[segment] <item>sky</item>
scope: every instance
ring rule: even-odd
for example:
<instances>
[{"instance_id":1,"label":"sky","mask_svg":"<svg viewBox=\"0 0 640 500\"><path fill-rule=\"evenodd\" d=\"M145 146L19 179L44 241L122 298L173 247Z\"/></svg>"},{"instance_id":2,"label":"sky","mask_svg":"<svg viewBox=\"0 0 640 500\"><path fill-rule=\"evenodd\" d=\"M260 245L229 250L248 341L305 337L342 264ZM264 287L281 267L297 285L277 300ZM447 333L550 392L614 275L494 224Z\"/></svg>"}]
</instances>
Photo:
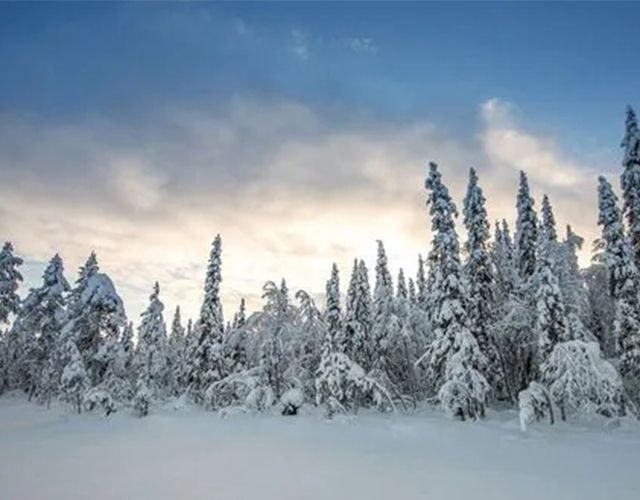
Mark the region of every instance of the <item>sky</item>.
<instances>
[{"instance_id":1,"label":"sky","mask_svg":"<svg viewBox=\"0 0 640 500\"><path fill-rule=\"evenodd\" d=\"M384 241L392 271L415 272L418 253L427 254L431 238L423 188L427 161L438 161L445 182L460 207L470 166L476 167L487 198L490 219L514 220L518 170L527 171L537 201L547 192L561 227L568 223L587 240L580 262L588 264L590 243L596 236L596 177L602 173L618 184L625 105L640 105L637 22L640 5L632 3L247 3L0 3L0 233L24 259L25 288L38 285L44 264L58 251L71 281L91 250L96 250L102 270L112 277L132 319L137 322L155 280L159 281L168 319L178 303L188 318L197 316L211 240L219 232L223 239L223 297L227 319L245 296L251 309L259 308L263 282L286 278L292 291L303 287L320 298L333 261L338 263L345 288L353 259L364 257L373 271L377 239Z\"/></svg>"}]
</instances>

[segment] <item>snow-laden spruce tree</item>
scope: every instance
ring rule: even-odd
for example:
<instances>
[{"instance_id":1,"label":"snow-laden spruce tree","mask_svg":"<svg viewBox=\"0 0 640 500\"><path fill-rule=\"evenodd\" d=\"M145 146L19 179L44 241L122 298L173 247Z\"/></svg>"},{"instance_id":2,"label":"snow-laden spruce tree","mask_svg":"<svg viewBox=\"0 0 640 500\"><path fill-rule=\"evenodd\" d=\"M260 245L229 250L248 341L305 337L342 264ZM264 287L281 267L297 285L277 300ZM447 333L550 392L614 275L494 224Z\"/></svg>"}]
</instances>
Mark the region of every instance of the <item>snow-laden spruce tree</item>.
<instances>
[{"instance_id":1,"label":"snow-laden spruce tree","mask_svg":"<svg viewBox=\"0 0 640 500\"><path fill-rule=\"evenodd\" d=\"M559 281L555 271L553 256L554 248L552 240L543 238L538 255L534 279L535 285L535 330L537 338L537 356L539 365L544 363L557 343L568 340L567 320L565 311L563 298L560 290Z\"/></svg>"},{"instance_id":2,"label":"snow-laden spruce tree","mask_svg":"<svg viewBox=\"0 0 640 500\"><path fill-rule=\"evenodd\" d=\"M368 275L368 271L364 261L355 260L346 298L344 326L344 341L339 338L337 344L348 357L367 371L371 368L372 359L373 313L373 306Z\"/></svg>"},{"instance_id":3,"label":"snow-laden spruce tree","mask_svg":"<svg viewBox=\"0 0 640 500\"><path fill-rule=\"evenodd\" d=\"M602 228L602 238L605 248L605 261L608 271L609 289L615 305L613 332L620 355L621 362L620 367L621 373L630 386L631 397L636 398L640 393L640 323L640 317L638 311L638 276L637 269L634 263L630 246L624 232L621 213L617 205L617 198L605 177L599 176L599 216L598 223Z\"/></svg>"},{"instance_id":4,"label":"snow-laden spruce tree","mask_svg":"<svg viewBox=\"0 0 640 500\"><path fill-rule=\"evenodd\" d=\"M497 220L495 224L494 239L491 250L491 256L495 278L495 291L494 296L498 304L504 301L519 288L519 276L516 263L515 252L508 224L503 218L501 225Z\"/></svg>"},{"instance_id":5,"label":"snow-laden spruce tree","mask_svg":"<svg viewBox=\"0 0 640 500\"><path fill-rule=\"evenodd\" d=\"M88 374L85 368L83 360L74 340L72 338L68 338L64 345L63 359L67 360L61 376L60 389L60 396L61 400L73 406L78 413L81 413L83 397L90 386L90 382Z\"/></svg>"},{"instance_id":6,"label":"snow-laden spruce tree","mask_svg":"<svg viewBox=\"0 0 640 500\"><path fill-rule=\"evenodd\" d=\"M372 361L372 368L378 369L385 373L391 369L389 355L392 332L394 328L393 307L394 300L392 279L388 266L387 256L382 241L378 241L374 292L373 295L373 307L374 313L373 322L371 351Z\"/></svg>"},{"instance_id":7,"label":"snow-laden spruce tree","mask_svg":"<svg viewBox=\"0 0 640 500\"><path fill-rule=\"evenodd\" d=\"M134 360L134 364L138 382L137 390L142 389L145 393L145 398L149 394L151 401L164 398L171 393L171 368L169 364L169 349L163 313L165 307L159 298L159 285L156 281L149 299L149 304L146 309L141 315L141 323L138 329L138 340Z\"/></svg>"},{"instance_id":8,"label":"snow-laden spruce tree","mask_svg":"<svg viewBox=\"0 0 640 500\"><path fill-rule=\"evenodd\" d=\"M222 307L220 296L220 285L222 280L221 269L222 240L218 234L213 242L205 279L204 297L199 317L194 327L194 342L188 360L188 379L189 391L195 401L199 403L203 402L205 392L211 384L221 380L226 374L226 369L223 350L223 339L224 325Z\"/></svg>"},{"instance_id":9,"label":"snow-laden spruce tree","mask_svg":"<svg viewBox=\"0 0 640 500\"><path fill-rule=\"evenodd\" d=\"M400 267L398 274L397 283L396 298L403 300L408 300L408 294L407 283L405 277L404 270Z\"/></svg>"},{"instance_id":10,"label":"snow-laden spruce tree","mask_svg":"<svg viewBox=\"0 0 640 500\"><path fill-rule=\"evenodd\" d=\"M433 306L432 317L435 339L418 361L425 369L427 378L443 407L448 413L462 419L483 417L490 387L483 373L487 361L468 327L467 306L468 298L459 252L459 243L454 221L457 211L435 163L430 163L428 177L425 184L428 192L427 203L431 214L433 238L430 259L435 273L430 302Z\"/></svg>"},{"instance_id":11,"label":"snow-laden spruce tree","mask_svg":"<svg viewBox=\"0 0 640 500\"><path fill-rule=\"evenodd\" d=\"M324 314L324 319L327 330L327 335L323 341L323 348L330 347L330 352L338 349L337 342L340 340L343 333L343 327L342 312L340 300L340 284L339 271L335 262L332 266L330 278L326 283L325 292L326 304Z\"/></svg>"},{"instance_id":12,"label":"snow-laden spruce tree","mask_svg":"<svg viewBox=\"0 0 640 500\"><path fill-rule=\"evenodd\" d=\"M247 334L246 323L247 323L245 299L243 297L240 302L238 311L234 315L228 334L224 341L224 350L227 361L229 373L240 373L248 367L247 350Z\"/></svg>"},{"instance_id":13,"label":"snow-laden spruce tree","mask_svg":"<svg viewBox=\"0 0 640 500\"><path fill-rule=\"evenodd\" d=\"M426 309L428 300L428 295L427 282L425 268L425 263L423 258L420 253L418 256L418 266L416 278L417 298L418 304L422 309Z\"/></svg>"},{"instance_id":14,"label":"snow-laden spruce tree","mask_svg":"<svg viewBox=\"0 0 640 500\"><path fill-rule=\"evenodd\" d=\"M412 305L417 306L417 296L415 282L414 280L411 276L408 280L407 291L407 298Z\"/></svg>"},{"instance_id":15,"label":"snow-laden spruce tree","mask_svg":"<svg viewBox=\"0 0 640 500\"><path fill-rule=\"evenodd\" d=\"M13 254L13 247L10 242L6 242L0 252L0 325L8 323L11 316L17 314L20 308L20 298L16 293L20 282L24 279L17 268L23 264L23 260Z\"/></svg>"},{"instance_id":16,"label":"snow-laden spruce tree","mask_svg":"<svg viewBox=\"0 0 640 500\"><path fill-rule=\"evenodd\" d=\"M464 267L464 271L468 289L468 315L470 330L477 341L481 351L488 360L484 374L497 395L503 393L503 378L499 354L491 330L493 319L495 280L489 252L488 243L490 236L484 194L478 183L478 177L475 169L471 168L469 172L469 180L463 208L464 224L467 231L467 239L465 247L468 257Z\"/></svg>"},{"instance_id":17,"label":"snow-laden spruce tree","mask_svg":"<svg viewBox=\"0 0 640 500\"><path fill-rule=\"evenodd\" d=\"M59 353L61 329L66 320L66 296L71 289L65 277L62 259L56 254L50 261L43 274L43 284L38 288L32 288L24 301L10 333L12 339L19 345L16 354L14 379L19 384L15 386L25 390L30 400L35 395L40 401L48 404L55 395L63 366L62 366Z\"/></svg>"},{"instance_id":18,"label":"snow-laden spruce tree","mask_svg":"<svg viewBox=\"0 0 640 500\"><path fill-rule=\"evenodd\" d=\"M636 267L640 266L640 132L635 112L629 105L626 112L625 133L621 145L624 150L622 165L621 184L623 195L623 213L626 218L630 244Z\"/></svg>"},{"instance_id":19,"label":"snow-laden spruce tree","mask_svg":"<svg viewBox=\"0 0 640 500\"><path fill-rule=\"evenodd\" d=\"M516 262L520 278L525 282L534 274L536 261L536 250L538 242L538 219L534 207L534 201L530 193L528 181L526 174L520 171L519 187L517 197L517 214L515 240L515 250Z\"/></svg>"},{"instance_id":20,"label":"snow-laden spruce tree","mask_svg":"<svg viewBox=\"0 0 640 500\"><path fill-rule=\"evenodd\" d=\"M541 211L542 216L541 231L545 239L552 242L557 242L558 239L555 218L551 204L548 195L544 193L543 197Z\"/></svg>"},{"instance_id":21,"label":"snow-laden spruce tree","mask_svg":"<svg viewBox=\"0 0 640 500\"><path fill-rule=\"evenodd\" d=\"M180 305L176 307L171 325L171 329L169 337L169 361L174 394L179 394L186 383L186 332L181 319Z\"/></svg>"},{"instance_id":22,"label":"snow-laden spruce tree","mask_svg":"<svg viewBox=\"0 0 640 500\"><path fill-rule=\"evenodd\" d=\"M108 344L113 345L119 341L121 330L126 326L126 317L122 301L109 277L99 271L96 255L92 252L85 264L80 270L78 279L69 299L68 312L68 320L63 328L62 335L65 342L70 338L75 342L81 356L90 381L90 386L98 386L107 373L113 374L116 370L111 370L110 364L119 364L121 360L111 357L118 351L113 349L102 349L103 345L109 340Z\"/></svg>"}]
</instances>

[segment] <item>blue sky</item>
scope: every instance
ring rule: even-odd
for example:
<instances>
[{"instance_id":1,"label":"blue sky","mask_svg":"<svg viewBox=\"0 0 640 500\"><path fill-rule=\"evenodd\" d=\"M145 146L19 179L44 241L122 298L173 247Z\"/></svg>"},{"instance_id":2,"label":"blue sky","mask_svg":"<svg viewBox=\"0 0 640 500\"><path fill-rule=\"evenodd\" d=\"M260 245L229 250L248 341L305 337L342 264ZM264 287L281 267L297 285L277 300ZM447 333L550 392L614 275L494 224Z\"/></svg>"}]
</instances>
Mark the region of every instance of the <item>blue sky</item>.
<instances>
[{"instance_id":1,"label":"blue sky","mask_svg":"<svg viewBox=\"0 0 640 500\"><path fill-rule=\"evenodd\" d=\"M633 3L263 3L211 3L1 3L0 13L0 178L6 191L0 211L0 228L31 262L29 275L55 250L62 250L71 273L91 248L96 248L137 312L153 279L165 280L170 303L189 302L194 312L209 241L216 231L228 235L230 251L251 261L253 280L247 279L240 257L227 266L229 303L248 293L259 297L260 281L289 272L293 283L320 292L333 259L346 266L357 254L373 255L377 236L387 240L396 266L412 267L418 250L425 253L429 239L421 192L424 161L441 160L445 176L461 194L468 166L475 163L494 198L495 217L511 218L517 168L528 169L535 189L555 194L561 221L578 214L586 237L595 236L593 175L617 172L624 105L640 104L637 23L640 7ZM393 218L350 239L354 232L343 215L345 208L370 220L382 203L407 223L401 229ZM160 246L171 258L152 260L146 250ZM317 234L327 238L325 247L313 240ZM117 251L118 242L127 242L129 251ZM283 225L283 213L292 219Z\"/></svg>"}]
</instances>

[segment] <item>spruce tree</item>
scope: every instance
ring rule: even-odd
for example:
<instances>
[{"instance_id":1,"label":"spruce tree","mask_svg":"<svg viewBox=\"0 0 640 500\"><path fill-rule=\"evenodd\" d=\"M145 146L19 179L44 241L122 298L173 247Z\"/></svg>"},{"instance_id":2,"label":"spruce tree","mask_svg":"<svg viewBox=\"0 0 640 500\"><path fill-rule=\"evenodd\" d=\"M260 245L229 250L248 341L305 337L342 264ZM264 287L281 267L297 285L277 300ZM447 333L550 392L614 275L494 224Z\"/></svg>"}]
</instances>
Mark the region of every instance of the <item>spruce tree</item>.
<instances>
[{"instance_id":1,"label":"spruce tree","mask_svg":"<svg viewBox=\"0 0 640 500\"><path fill-rule=\"evenodd\" d=\"M638 313L638 280L637 269L634 263L630 245L624 233L621 213L617 205L617 198L608 182L604 177L600 176L598 189L599 197L599 214L598 223L602 228L602 238L605 248L605 261L608 272L609 292L615 303L614 324L614 336L621 358L621 371L624 378L634 380L640 378L640 317Z\"/></svg>"},{"instance_id":2,"label":"spruce tree","mask_svg":"<svg viewBox=\"0 0 640 500\"><path fill-rule=\"evenodd\" d=\"M400 268L398 274L396 297L401 300L408 300L408 296L407 281L406 283L404 272L402 268Z\"/></svg>"},{"instance_id":3,"label":"spruce tree","mask_svg":"<svg viewBox=\"0 0 640 500\"><path fill-rule=\"evenodd\" d=\"M339 273L337 265L334 263L332 267L331 276L326 285L326 298L325 319L328 333L324 342L329 344L324 347L332 351L335 349L337 341L340 339L343 327L342 324L342 318L340 302L340 292Z\"/></svg>"},{"instance_id":4,"label":"spruce tree","mask_svg":"<svg viewBox=\"0 0 640 500\"><path fill-rule=\"evenodd\" d=\"M202 402L204 393L211 383L221 380L226 373L222 348L224 325L220 296L222 243L220 235L217 235L213 241L205 281L205 293L198 320L194 326L194 348L189 360L188 379L189 389L196 402Z\"/></svg>"},{"instance_id":5,"label":"spruce tree","mask_svg":"<svg viewBox=\"0 0 640 500\"><path fill-rule=\"evenodd\" d=\"M20 307L20 299L16 292L20 283L23 279L17 268L23 264L23 260L13 255L13 247L10 242L6 242L0 252L0 325L8 323L11 315L18 314Z\"/></svg>"},{"instance_id":6,"label":"spruce tree","mask_svg":"<svg viewBox=\"0 0 640 500\"><path fill-rule=\"evenodd\" d=\"M169 355L172 377L171 377L175 385L174 392L178 393L184 384L186 375L186 364L185 360L186 346L186 342L185 329L182 323L180 310L180 306L176 306L169 336Z\"/></svg>"},{"instance_id":7,"label":"spruce tree","mask_svg":"<svg viewBox=\"0 0 640 500\"><path fill-rule=\"evenodd\" d=\"M623 170L621 177L621 184L623 195L623 213L626 218L630 243L636 267L640 266L640 133L635 112L629 105L626 113L625 134L621 145L624 149L623 162L622 160Z\"/></svg>"},{"instance_id":8,"label":"spruce tree","mask_svg":"<svg viewBox=\"0 0 640 500\"><path fill-rule=\"evenodd\" d=\"M557 242L557 234L555 218L553 212L548 196L545 193L543 196L541 213L542 211L542 224L541 228L544 236L547 240L553 242Z\"/></svg>"},{"instance_id":9,"label":"spruce tree","mask_svg":"<svg viewBox=\"0 0 640 500\"><path fill-rule=\"evenodd\" d=\"M430 301L433 305L432 322L435 338L418 362L425 367L427 376L442 405L447 412L461 419L483 417L490 386L481 371L485 368L486 360L468 327L467 306L468 300L460 258L458 236L455 229L454 219L457 215L457 211L435 163L430 163L428 177L425 184L428 191L427 203L432 221L431 225L433 237L430 257L435 277Z\"/></svg>"},{"instance_id":10,"label":"spruce tree","mask_svg":"<svg viewBox=\"0 0 640 500\"><path fill-rule=\"evenodd\" d=\"M351 359L368 371L371 367L372 357L373 331L373 308L367 268L363 260L355 261L347 296L345 318L345 348L344 353Z\"/></svg>"},{"instance_id":11,"label":"spruce tree","mask_svg":"<svg viewBox=\"0 0 640 500\"><path fill-rule=\"evenodd\" d=\"M489 226L485 205L486 201L482 190L478 183L478 177L475 169L471 168L469 172L469 181L463 207L464 223L467 233L467 239L465 246L468 258L464 268L464 272L468 289L468 316L471 332L477 341L481 351L488 361L484 375L496 390L501 390L502 380L499 357L495 343L490 332L493 315L495 280L488 250Z\"/></svg>"},{"instance_id":12,"label":"spruce tree","mask_svg":"<svg viewBox=\"0 0 640 500\"><path fill-rule=\"evenodd\" d=\"M534 274L536 261L536 251L538 235L538 222L536 213L534 209L534 201L531 196L527 177L525 173L521 171L517 199L517 215L515 239L515 253L517 266L520 277L524 283Z\"/></svg>"},{"instance_id":13,"label":"spruce tree","mask_svg":"<svg viewBox=\"0 0 640 500\"><path fill-rule=\"evenodd\" d=\"M389 369L388 365L389 361L388 357L390 345L390 337L392 325L393 287L391 276L388 267L386 253L382 242L378 241L376 268L376 277L373 297L374 315L373 320L372 365L380 368L384 371Z\"/></svg>"},{"instance_id":14,"label":"spruce tree","mask_svg":"<svg viewBox=\"0 0 640 500\"><path fill-rule=\"evenodd\" d=\"M422 309L426 309L428 300L428 293L426 276L425 271L425 265L423 257L419 253L418 258L418 267L416 280L417 294L417 298L418 304Z\"/></svg>"},{"instance_id":15,"label":"spruce tree","mask_svg":"<svg viewBox=\"0 0 640 500\"><path fill-rule=\"evenodd\" d=\"M156 281L149 299L149 304L146 309L141 315L141 323L138 330L138 341L135 356L135 364L138 380L144 381L145 385L144 389L150 393L152 399L161 398L169 394L170 386L170 374L168 342L163 314L164 306L159 297L159 285Z\"/></svg>"}]
</instances>

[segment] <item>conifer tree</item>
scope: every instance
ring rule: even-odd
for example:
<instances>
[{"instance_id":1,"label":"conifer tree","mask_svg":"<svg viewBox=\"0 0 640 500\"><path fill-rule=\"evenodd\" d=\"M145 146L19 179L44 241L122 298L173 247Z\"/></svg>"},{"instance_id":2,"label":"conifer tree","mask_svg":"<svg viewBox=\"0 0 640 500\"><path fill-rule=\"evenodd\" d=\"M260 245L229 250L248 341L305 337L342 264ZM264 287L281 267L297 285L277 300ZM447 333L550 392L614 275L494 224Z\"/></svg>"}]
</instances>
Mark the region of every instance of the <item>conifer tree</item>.
<instances>
[{"instance_id":1,"label":"conifer tree","mask_svg":"<svg viewBox=\"0 0 640 500\"><path fill-rule=\"evenodd\" d=\"M520 278L525 282L534 274L535 270L537 241L538 237L538 222L536 213L534 209L534 201L531 196L527 177L525 173L521 171L517 199L517 215L515 239L515 245L516 261Z\"/></svg>"},{"instance_id":2,"label":"conifer tree","mask_svg":"<svg viewBox=\"0 0 640 500\"><path fill-rule=\"evenodd\" d=\"M468 316L471 332L477 341L481 351L488 361L484 375L495 389L501 389L502 379L497 349L490 332L493 315L495 280L488 251L489 227L485 205L485 198L482 190L478 183L478 177L475 169L471 168L469 172L469 181L463 207L464 223L467 233L467 240L465 244L465 249L468 255L468 259L464 267L465 276L468 288Z\"/></svg>"},{"instance_id":3,"label":"conifer tree","mask_svg":"<svg viewBox=\"0 0 640 500\"><path fill-rule=\"evenodd\" d=\"M417 305L417 300L416 289L414 280L410 277L408 281L407 293L409 302L413 305Z\"/></svg>"},{"instance_id":4,"label":"conifer tree","mask_svg":"<svg viewBox=\"0 0 640 500\"><path fill-rule=\"evenodd\" d=\"M426 309L428 300L428 293L426 276L425 271L425 264L422 255L418 255L418 267L416 281L417 292L417 296L418 304L421 308Z\"/></svg>"},{"instance_id":5,"label":"conifer tree","mask_svg":"<svg viewBox=\"0 0 640 500\"><path fill-rule=\"evenodd\" d=\"M367 371L371 368L372 346L373 307L366 264L361 260L355 260L347 296L345 318L345 348L344 353Z\"/></svg>"},{"instance_id":6,"label":"conifer tree","mask_svg":"<svg viewBox=\"0 0 640 500\"><path fill-rule=\"evenodd\" d=\"M621 356L621 374L628 380L640 379L640 318L638 312L638 277L629 243L624 234L621 212L617 205L617 198L610 185L604 177L600 176L598 189L599 197L599 216L598 223L602 228L602 237L605 247L605 261L608 271L609 291L614 300L615 307L614 320L614 337Z\"/></svg>"},{"instance_id":7,"label":"conifer tree","mask_svg":"<svg viewBox=\"0 0 640 500\"><path fill-rule=\"evenodd\" d=\"M343 327L342 324L342 318L340 302L340 292L339 271L335 262L332 267L331 276L326 285L326 298L325 319L328 333L325 341L328 345L325 347L332 351L337 347L336 343L340 339Z\"/></svg>"},{"instance_id":8,"label":"conifer tree","mask_svg":"<svg viewBox=\"0 0 640 500\"><path fill-rule=\"evenodd\" d=\"M468 300L459 253L459 245L454 223L457 211L435 163L430 163L428 177L425 185L428 191L427 203L432 220L432 228L433 238L430 259L436 274L431 299L433 306L432 320L435 338L418 362L426 368L427 375L442 405L448 413L462 419L483 417L490 386L481 371L485 367L486 359L481 352L477 342L469 330L466 308Z\"/></svg>"},{"instance_id":9,"label":"conifer tree","mask_svg":"<svg viewBox=\"0 0 640 500\"><path fill-rule=\"evenodd\" d=\"M217 235L213 241L205 281L205 294L200 312L200 316L194 327L194 348L189 360L188 381L190 391L197 402L201 402L205 391L211 383L221 380L226 373L222 348L224 325L220 296L221 270L221 261L222 243L220 235Z\"/></svg>"},{"instance_id":10,"label":"conifer tree","mask_svg":"<svg viewBox=\"0 0 640 500\"><path fill-rule=\"evenodd\" d=\"M544 193L542 203L542 225L541 227L543 234L547 240L553 242L557 242L557 235L556 224L555 219L550 201L547 195Z\"/></svg>"},{"instance_id":11,"label":"conifer tree","mask_svg":"<svg viewBox=\"0 0 640 500\"><path fill-rule=\"evenodd\" d=\"M408 293L407 284L405 278L404 272L402 268L400 268L398 274L398 279L397 286L396 297L401 300L408 300Z\"/></svg>"},{"instance_id":12,"label":"conifer tree","mask_svg":"<svg viewBox=\"0 0 640 500\"><path fill-rule=\"evenodd\" d=\"M6 242L0 252L0 325L8 323L10 316L18 313L20 308L20 299L16 292L20 283L23 279L17 268L23 264L23 260L13 255L13 247L10 242Z\"/></svg>"},{"instance_id":13,"label":"conifer tree","mask_svg":"<svg viewBox=\"0 0 640 500\"><path fill-rule=\"evenodd\" d=\"M180 306L176 306L169 336L169 357L171 366L172 378L175 385L175 391L178 392L185 382L186 370L186 363L185 359L186 347L186 342L185 329L182 323L180 310Z\"/></svg>"},{"instance_id":14,"label":"conifer tree","mask_svg":"<svg viewBox=\"0 0 640 500\"><path fill-rule=\"evenodd\" d=\"M138 380L144 381L146 390L151 394L151 398L161 398L169 394L170 374L170 367L168 361L168 342L163 314L164 306L159 297L159 284L155 282L148 306L141 316L142 320L138 330L138 342L136 346L135 363Z\"/></svg>"},{"instance_id":15,"label":"conifer tree","mask_svg":"<svg viewBox=\"0 0 640 500\"><path fill-rule=\"evenodd\" d=\"M494 238L491 255L495 271L496 285L496 292L495 296L502 302L508 298L510 294L514 292L518 286L519 278L515 258L515 252L509 229L507 222L503 218L501 226L496 220Z\"/></svg>"},{"instance_id":16,"label":"conifer tree","mask_svg":"<svg viewBox=\"0 0 640 500\"><path fill-rule=\"evenodd\" d=\"M387 371L389 362L388 355L390 341L393 299L393 286L391 276L388 267L386 253L382 242L378 241L376 268L376 277L373 299L374 313L372 352L372 365L380 368Z\"/></svg>"},{"instance_id":17,"label":"conifer tree","mask_svg":"<svg viewBox=\"0 0 640 500\"><path fill-rule=\"evenodd\" d=\"M623 195L623 213L626 218L630 244L636 268L640 265L640 133L635 112L629 105L626 112L625 133L621 146L624 150L622 165L621 184Z\"/></svg>"}]
</instances>

